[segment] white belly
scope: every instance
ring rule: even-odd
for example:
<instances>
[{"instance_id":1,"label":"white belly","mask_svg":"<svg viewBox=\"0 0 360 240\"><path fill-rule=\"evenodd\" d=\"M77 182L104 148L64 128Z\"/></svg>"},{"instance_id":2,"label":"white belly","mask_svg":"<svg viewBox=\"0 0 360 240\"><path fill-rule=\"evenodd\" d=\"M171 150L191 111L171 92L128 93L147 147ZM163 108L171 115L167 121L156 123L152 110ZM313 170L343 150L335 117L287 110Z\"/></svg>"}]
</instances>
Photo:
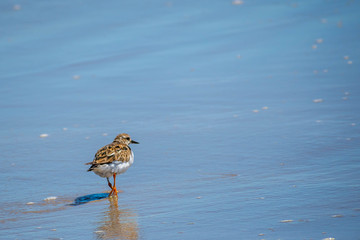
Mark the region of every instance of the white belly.
<instances>
[{"instance_id":1,"label":"white belly","mask_svg":"<svg viewBox=\"0 0 360 240\"><path fill-rule=\"evenodd\" d=\"M123 173L133 164L134 160L134 155L132 151L131 153L130 160L127 162L114 161L114 162L108 164L104 164L100 165L95 168L94 168L93 172L101 177L110 177L114 175L112 174L121 174Z\"/></svg>"}]
</instances>

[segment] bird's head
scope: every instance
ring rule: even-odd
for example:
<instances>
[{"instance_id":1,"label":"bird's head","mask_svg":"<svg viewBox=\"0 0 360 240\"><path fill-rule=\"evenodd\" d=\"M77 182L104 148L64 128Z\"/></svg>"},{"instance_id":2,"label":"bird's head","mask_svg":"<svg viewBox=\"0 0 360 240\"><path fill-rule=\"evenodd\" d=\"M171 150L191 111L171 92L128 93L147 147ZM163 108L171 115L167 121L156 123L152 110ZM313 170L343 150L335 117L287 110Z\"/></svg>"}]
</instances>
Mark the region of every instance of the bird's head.
<instances>
[{"instance_id":1,"label":"bird's head","mask_svg":"<svg viewBox=\"0 0 360 240\"><path fill-rule=\"evenodd\" d=\"M114 138L114 142L117 142L128 145L132 143L135 144L139 144L139 143L133 140L131 140L131 138L128 134L124 133L117 135L115 139Z\"/></svg>"}]
</instances>

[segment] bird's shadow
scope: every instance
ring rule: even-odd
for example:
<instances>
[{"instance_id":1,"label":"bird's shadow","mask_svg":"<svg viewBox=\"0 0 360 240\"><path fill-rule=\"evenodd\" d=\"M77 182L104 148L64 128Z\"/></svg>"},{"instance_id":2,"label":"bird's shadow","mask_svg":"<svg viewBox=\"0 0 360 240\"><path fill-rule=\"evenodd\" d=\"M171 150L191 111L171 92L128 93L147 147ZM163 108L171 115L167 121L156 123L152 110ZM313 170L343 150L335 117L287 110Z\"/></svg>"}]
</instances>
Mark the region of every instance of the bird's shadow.
<instances>
[{"instance_id":1,"label":"bird's shadow","mask_svg":"<svg viewBox=\"0 0 360 240\"><path fill-rule=\"evenodd\" d=\"M74 202L68 205L72 206L76 206L88 203L92 201L95 201L100 200L106 198L108 198L109 194L110 193L97 193L95 194L91 194L83 196L77 197L74 201Z\"/></svg>"}]
</instances>

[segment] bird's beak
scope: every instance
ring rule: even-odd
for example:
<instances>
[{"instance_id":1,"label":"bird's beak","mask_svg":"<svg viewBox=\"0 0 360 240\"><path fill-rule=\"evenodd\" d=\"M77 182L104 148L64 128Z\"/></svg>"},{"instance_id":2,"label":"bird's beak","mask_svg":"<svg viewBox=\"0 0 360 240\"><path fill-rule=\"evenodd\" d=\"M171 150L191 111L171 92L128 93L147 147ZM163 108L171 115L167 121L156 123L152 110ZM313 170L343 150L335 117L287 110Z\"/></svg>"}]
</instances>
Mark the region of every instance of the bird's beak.
<instances>
[{"instance_id":1,"label":"bird's beak","mask_svg":"<svg viewBox=\"0 0 360 240\"><path fill-rule=\"evenodd\" d=\"M138 144L140 143L133 140L131 140L130 143L134 144Z\"/></svg>"}]
</instances>

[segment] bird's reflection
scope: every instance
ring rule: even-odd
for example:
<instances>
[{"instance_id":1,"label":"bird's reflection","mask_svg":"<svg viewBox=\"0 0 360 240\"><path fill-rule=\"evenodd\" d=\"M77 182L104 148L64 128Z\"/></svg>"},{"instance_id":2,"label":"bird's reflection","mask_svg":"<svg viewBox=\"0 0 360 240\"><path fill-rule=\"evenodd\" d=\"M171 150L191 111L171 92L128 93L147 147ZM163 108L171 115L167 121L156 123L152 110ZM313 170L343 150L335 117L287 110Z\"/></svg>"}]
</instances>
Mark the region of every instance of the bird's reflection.
<instances>
[{"instance_id":1,"label":"bird's reflection","mask_svg":"<svg viewBox=\"0 0 360 240\"><path fill-rule=\"evenodd\" d=\"M112 239L121 240L138 240L138 228L136 219L136 215L129 209L119 209L118 202L118 198L114 197L108 198L109 204L109 209L105 213L102 221L98 223L101 224L100 225L95 232L97 239L101 239L108 240Z\"/></svg>"}]
</instances>

